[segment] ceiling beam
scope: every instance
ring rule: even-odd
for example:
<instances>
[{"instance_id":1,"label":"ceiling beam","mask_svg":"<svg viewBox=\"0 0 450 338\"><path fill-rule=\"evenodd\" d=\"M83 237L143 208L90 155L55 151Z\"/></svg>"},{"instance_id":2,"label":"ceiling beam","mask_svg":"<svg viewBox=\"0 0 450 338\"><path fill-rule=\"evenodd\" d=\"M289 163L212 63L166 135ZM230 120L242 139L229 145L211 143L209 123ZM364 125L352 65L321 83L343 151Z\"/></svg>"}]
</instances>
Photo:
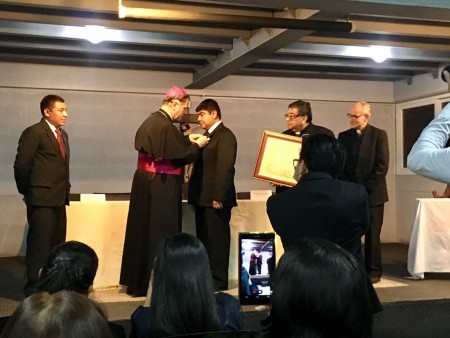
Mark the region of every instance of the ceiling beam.
<instances>
[{"instance_id":1,"label":"ceiling beam","mask_svg":"<svg viewBox=\"0 0 450 338\"><path fill-rule=\"evenodd\" d=\"M229 4L245 6L250 6L262 8L267 8L283 10L288 8L295 9L300 7L305 9L324 10L350 14L365 13L363 14L397 17L406 17L425 20L438 21L442 20L447 22L450 15L450 1L444 0L342 0L275 0L259 0L256 2L253 0L187 0L191 2L205 2L213 4Z\"/></svg>"},{"instance_id":2,"label":"ceiling beam","mask_svg":"<svg viewBox=\"0 0 450 338\"><path fill-rule=\"evenodd\" d=\"M307 43L294 43L281 49L277 52L284 54L318 56L329 56L353 58L359 58L364 57L369 58L369 48L360 46L328 45L322 45ZM411 60L417 60L435 62L440 62L444 63L450 61L450 52L442 51L426 51L418 49L407 48L391 47L391 51L392 59L402 60L406 61Z\"/></svg>"},{"instance_id":3,"label":"ceiling beam","mask_svg":"<svg viewBox=\"0 0 450 338\"><path fill-rule=\"evenodd\" d=\"M299 40L299 39L312 33L312 31L286 30L275 29L258 29L250 39L244 40L245 39L234 40L233 48L230 52L221 54L215 61L209 63L201 69L196 70L193 76L193 82L186 87L193 89L202 89L242 69L258 60L275 52L281 48L291 43ZM328 20L335 20L341 18L334 13L324 12L295 11L297 12L291 13L297 17L305 18L305 16L315 19Z\"/></svg>"}]
</instances>

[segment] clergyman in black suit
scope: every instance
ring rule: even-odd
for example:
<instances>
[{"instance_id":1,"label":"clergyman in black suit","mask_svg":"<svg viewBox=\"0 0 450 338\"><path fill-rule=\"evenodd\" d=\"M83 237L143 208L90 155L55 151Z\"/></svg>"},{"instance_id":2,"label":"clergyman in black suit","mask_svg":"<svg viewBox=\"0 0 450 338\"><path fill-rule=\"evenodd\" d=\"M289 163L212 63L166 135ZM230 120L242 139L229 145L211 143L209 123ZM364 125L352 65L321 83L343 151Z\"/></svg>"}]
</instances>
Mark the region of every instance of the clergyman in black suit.
<instances>
[{"instance_id":1,"label":"clergyman in black suit","mask_svg":"<svg viewBox=\"0 0 450 338\"><path fill-rule=\"evenodd\" d=\"M387 134L385 130L379 129L373 126L368 123L371 116L371 111L370 104L363 102L357 102L352 106L348 115L351 128L339 134L338 138L342 143L347 152L347 158L344 170L343 179L364 185L369 195L370 219L370 225L365 237L365 259L366 269L372 282L375 283L379 282L382 274L382 262L380 236L384 214L384 205L388 200L386 180L389 164L389 151Z\"/></svg>"},{"instance_id":2,"label":"clergyman in black suit","mask_svg":"<svg viewBox=\"0 0 450 338\"><path fill-rule=\"evenodd\" d=\"M65 241L66 233L66 214L65 205L69 205L69 161L70 153L68 135L61 127L65 124L68 116L67 109L64 99L56 95L47 95L41 100L40 107L42 118L40 122L31 126L24 130L20 137L14 167L15 180L18 190L24 197L27 208L27 218L29 226L27 237L26 262L27 274L27 283L25 287L25 294L27 295L29 288L38 278L39 270L43 265L50 251L59 244Z\"/></svg>"},{"instance_id":3,"label":"clergyman in black suit","mask_svg":"<svg viewBox=\"0 0 450 338\"><path fill-rule=\"evenodd\" d=\"M283 132L283 134L299 137L302 139L307 136L317 134L325 134L334 137L334 134L331 130L324 127L313 124L312 121L313 118L311 105L308 101L298 100L289 104L287 113L284 115L286 120L288 129ZM279 193L290 188L282 186L276 186L276 192Z\"/></svg>"},{"instance_id":4,"label":"clergyman in black suit","mask_svg":"<svg viewBox=\"0 0 450 338\"><path fill-rule=\"evenodd\" d=\"M230 244L230 226L231 210L236 204L236 193L234 184L235 166L237 147L236 136L221 122L221 111L217 102L209 98L200 103L196 109L199 124L210 138L209 144L200 151L200 156L194 163L193 173L189 183L188 202L195 206L196 231L198 237L204 244L208 252L215 290L228 290L228 271Z\"/></svg>"}]
</instances>

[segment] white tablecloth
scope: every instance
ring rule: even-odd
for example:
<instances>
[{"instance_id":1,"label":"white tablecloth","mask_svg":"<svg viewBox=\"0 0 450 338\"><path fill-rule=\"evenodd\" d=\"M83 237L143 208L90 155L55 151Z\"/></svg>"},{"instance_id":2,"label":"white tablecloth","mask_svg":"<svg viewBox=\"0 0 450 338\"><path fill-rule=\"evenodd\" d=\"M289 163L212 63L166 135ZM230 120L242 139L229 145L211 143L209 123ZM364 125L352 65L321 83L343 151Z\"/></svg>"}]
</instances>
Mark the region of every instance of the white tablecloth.
<instances>
[{"instance_id":1,"label":"white tablecloth","mask_svg":"<svg viewBox=\"0 0 450 338\"><path fill-rule=\"evenodd\" d=\"M416 204L416 209L409 246L407 267L410 274L417 279L424 279L424 272L450 272L450 199L443 199L427 198L425 199L417 199Z\"/></svg>"},{"instance_id":2,"label":"white tablecloth","mask_svg":"<svg viewBox=\"0 0 450 338\"><path fill-rule=\"evenodd\" d=\"M106 202L72 202L67 209L68 224L67 229L67 240L76 240L86 243L95 250L99 258L99 268L94 283L94 289L119 286L120 271L129 201L108 201ZM231 235L229 274L229 280L238 280L238 233L252 231L273 231L266 212L266 201L238 200L238 207L232 208L232 215L230 223ZM195 234L195 217L193 207L183 202L183 231ZM280 238L276 235L276 257L280 257L283 252Z\"/></svg>"}]
</instances>

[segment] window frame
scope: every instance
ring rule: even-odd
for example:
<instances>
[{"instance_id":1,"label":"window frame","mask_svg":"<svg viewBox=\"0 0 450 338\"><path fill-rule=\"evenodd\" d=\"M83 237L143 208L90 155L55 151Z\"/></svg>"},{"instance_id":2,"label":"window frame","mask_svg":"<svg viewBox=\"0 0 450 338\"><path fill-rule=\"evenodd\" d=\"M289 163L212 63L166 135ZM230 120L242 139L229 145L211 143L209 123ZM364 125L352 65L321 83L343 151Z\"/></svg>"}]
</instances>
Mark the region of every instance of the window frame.
<instances>
[{"instance_id":1,"label":"window frame","mask_svg":"<svg viewBox=\"0 0 450 338\"><path fill-rule=\"evenodd\" d=\"M438 115L442 109L442 103L450 101L450 94L448 93L436 96L398 103L395 105L396 117L396 175L413 175L415 174L406 167L403 167L403 138L404 134L403 115L403 110L416 107L428 105L434 105L434 118Z\"/></svg>"}]
</instances>

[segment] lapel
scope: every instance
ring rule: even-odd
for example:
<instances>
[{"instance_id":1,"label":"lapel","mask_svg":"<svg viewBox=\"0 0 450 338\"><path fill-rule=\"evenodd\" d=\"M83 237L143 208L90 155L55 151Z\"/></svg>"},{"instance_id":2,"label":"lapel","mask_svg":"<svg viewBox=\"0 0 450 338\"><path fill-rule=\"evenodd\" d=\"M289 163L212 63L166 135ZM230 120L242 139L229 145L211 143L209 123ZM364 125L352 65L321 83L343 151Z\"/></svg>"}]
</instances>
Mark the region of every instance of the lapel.
<instances>
[{"instance_id":1,"label":"lapel","mask_svg":"<svg viewBox=\"0 0 450 338\"><path fill-rule=\"evenodd\" d=\"M209 136L211 138L215 135L217 131L221 129L223 126L223 122L221 122L214 130Z\"/></svg>"}]
</instances>

